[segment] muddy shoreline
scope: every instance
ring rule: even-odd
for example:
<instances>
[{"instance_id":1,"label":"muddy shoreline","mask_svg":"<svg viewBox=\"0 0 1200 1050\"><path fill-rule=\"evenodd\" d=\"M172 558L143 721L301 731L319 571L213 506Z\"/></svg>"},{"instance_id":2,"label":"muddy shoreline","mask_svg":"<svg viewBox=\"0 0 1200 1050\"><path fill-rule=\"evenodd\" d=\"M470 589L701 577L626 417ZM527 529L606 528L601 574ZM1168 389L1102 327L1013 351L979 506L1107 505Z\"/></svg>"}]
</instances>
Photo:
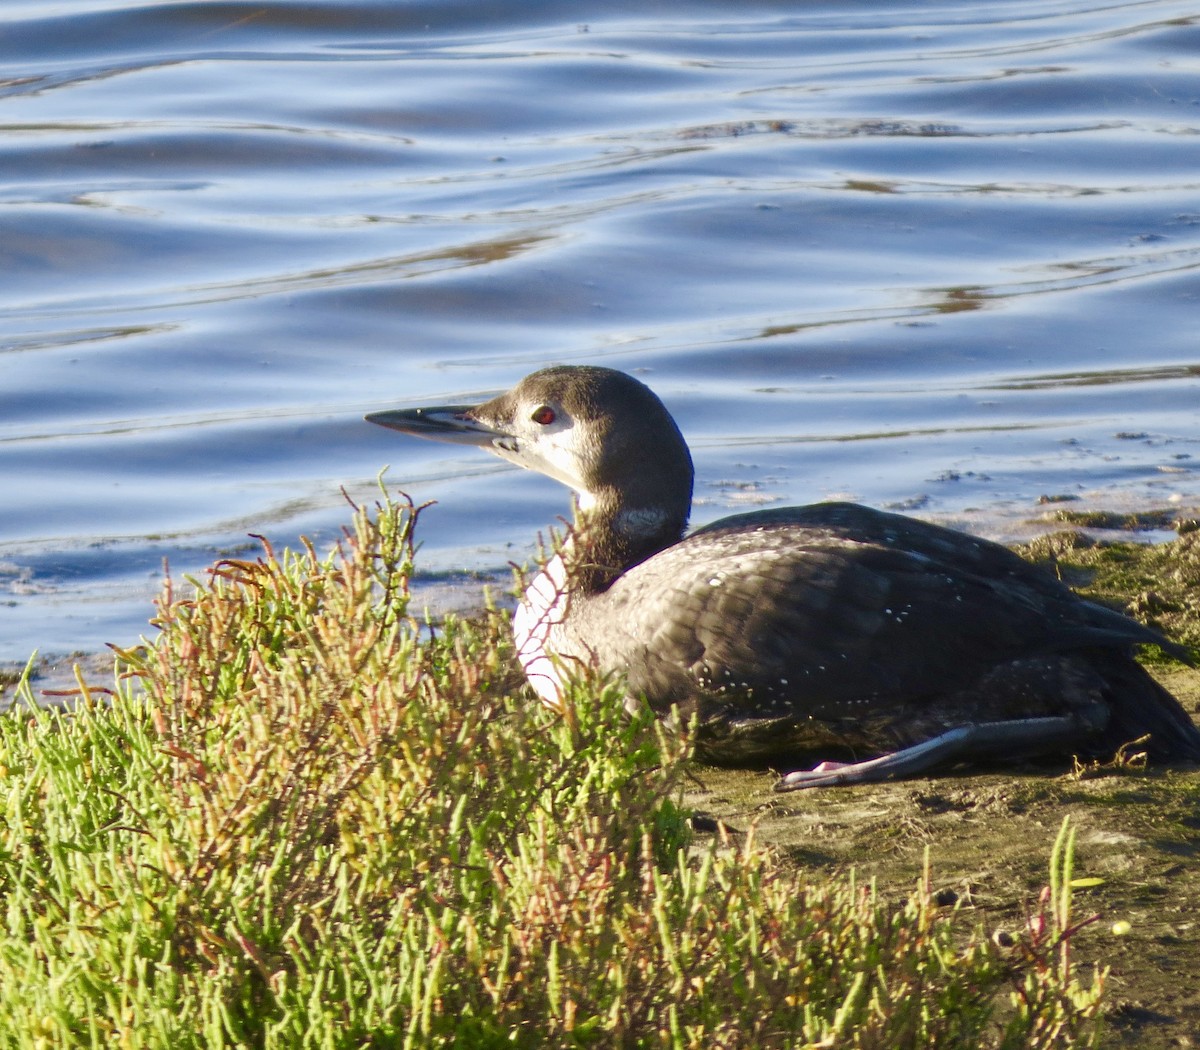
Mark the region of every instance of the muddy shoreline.
<instances>
[{"instance_id":1,"label":"muddy shoreline","mask_svg":"<svg viewBox=\"0 0 1200 1050\"><path fill-rule=\"evenodd\" d=\"M967 912L966 920L996 934L1019 931L1047 878L1047 857L1065 815L1078 830L1075 876L1102 880L1101 884L1076 891L1077 917L1100 916L1073 940L1078 961L1108 967L1105 1047L1159 1050L1200 1045L1200 949L1196 918L1200 911L1200 772L1155 769L1109 773L1081 779L1042 767L1024 772L969 771L888 784L774 794L772 774L698 767L686 800L700 812L744 834L753 823L757 840L777 846L796 866L798 879L809 873L856 872L901 899L921 876L927 850L938 898Z\"/></svg>"}]
</instances>

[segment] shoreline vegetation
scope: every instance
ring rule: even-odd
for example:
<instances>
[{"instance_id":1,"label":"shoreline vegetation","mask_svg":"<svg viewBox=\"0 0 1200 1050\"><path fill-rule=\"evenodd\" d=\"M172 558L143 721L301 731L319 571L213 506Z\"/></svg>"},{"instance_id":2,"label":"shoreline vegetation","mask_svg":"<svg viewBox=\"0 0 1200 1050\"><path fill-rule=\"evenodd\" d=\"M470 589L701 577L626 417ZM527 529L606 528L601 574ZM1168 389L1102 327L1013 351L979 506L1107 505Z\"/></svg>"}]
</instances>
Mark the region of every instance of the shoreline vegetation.
<instances>
[{"instance_id":1,"label":"shoreline vegetation","mask_svg":"<svg viewBox=\"0 0 1200 1050\"><path fill-rule=\"evenodd\" d=\"M1178 980L1196 970L1193 923L1200 882L1187 865L1200 843L1197 775L1140 766L1136 748L1108 767L969 772L894 784L771 796L769 771L712 770L689 762L686 744L649 718L628 720L612 683L582 680L561 717L526 697L502 611L423 624L408 609L420 507L387 498L357 509L338 549L326 557L309 548L216 563L205 580L164 586L150 643L118 651L113 686L97 686L81 673L70 711L38 707L27 674L4 690L17 701L0 719L0 796L7 807L0 846L0 1045L16 1047L598 1047L1027 1048L1170 1045L1200 1014L1200 1002ZM1054 534L1023 551L1102 600L1125 602L1194 650L1200 642L1200 532L1181 526L1179 540L1152 549ZM1196 672L1161 671L1194 691Z\"/></svg>"}]
</instances>

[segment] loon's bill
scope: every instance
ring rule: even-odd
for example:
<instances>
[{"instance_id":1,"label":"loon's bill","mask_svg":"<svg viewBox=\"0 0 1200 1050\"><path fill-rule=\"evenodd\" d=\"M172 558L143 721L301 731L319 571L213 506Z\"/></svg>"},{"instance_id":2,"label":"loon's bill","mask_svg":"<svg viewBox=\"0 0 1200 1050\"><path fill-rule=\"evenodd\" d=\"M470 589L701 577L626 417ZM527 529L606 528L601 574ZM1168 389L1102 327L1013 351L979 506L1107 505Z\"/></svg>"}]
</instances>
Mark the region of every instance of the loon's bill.
<instances>
[{"instance_id":1,"label":"loon's bill","mask_svg":"<svg viewBox=\"0 0 1200 1050\"><path fill-rule=\"evenodd\" d=\"M453 405L382 411L366 414L365 420L384 427L427 439L457 444L487 447L499 434L468 416L474 405Z\"/></svg>"}]
</instances>

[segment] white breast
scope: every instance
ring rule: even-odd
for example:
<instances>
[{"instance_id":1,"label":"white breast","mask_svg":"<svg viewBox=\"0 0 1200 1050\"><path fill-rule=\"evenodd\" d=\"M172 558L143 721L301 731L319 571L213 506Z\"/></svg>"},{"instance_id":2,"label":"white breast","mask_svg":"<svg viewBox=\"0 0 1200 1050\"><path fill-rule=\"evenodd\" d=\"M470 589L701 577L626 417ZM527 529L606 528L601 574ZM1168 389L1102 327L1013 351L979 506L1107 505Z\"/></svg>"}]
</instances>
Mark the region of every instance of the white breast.
<instances>
[{"instance_id":1,"label":"white breast","mask_svg":"<svg viewBox=\"0 0 1200 1050\"><path fill-rule=\"evenodd\" d=\"M566 569L560 554L549 560L527 589L513 616L513 633L519 661L531 685L545 704L555 710L561 710L564 692L564 677L560 661L553 654L553 636L566 619L569 596L566 585Z\"/></svg>"}]
</instances>

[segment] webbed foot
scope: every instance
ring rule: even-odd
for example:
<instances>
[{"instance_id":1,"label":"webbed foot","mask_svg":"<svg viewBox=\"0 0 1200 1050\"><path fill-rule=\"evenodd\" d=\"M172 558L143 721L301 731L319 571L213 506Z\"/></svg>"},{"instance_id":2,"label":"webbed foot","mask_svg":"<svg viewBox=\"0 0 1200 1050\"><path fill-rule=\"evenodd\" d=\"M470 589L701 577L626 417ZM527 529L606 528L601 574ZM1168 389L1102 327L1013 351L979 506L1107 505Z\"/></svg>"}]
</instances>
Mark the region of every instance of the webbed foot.
<instances>
[{"instance_id":1,"label":"webbed foot","mask_svg":"<svg viewBox=\"0 0 1200 1050\"><path fill-rule=\"evenodd\" d=\"M954 759L1010 753L1024 756L1062 749L1079 742L1087 730L1079 717L1046 717L999 722L988 722L956 727L928 740L873 759L849 763L823 761L812 769L788 773L775 784L775 791L782 792L809 788L876 782L913 775Z\"/></svg>"}]
</instances>

